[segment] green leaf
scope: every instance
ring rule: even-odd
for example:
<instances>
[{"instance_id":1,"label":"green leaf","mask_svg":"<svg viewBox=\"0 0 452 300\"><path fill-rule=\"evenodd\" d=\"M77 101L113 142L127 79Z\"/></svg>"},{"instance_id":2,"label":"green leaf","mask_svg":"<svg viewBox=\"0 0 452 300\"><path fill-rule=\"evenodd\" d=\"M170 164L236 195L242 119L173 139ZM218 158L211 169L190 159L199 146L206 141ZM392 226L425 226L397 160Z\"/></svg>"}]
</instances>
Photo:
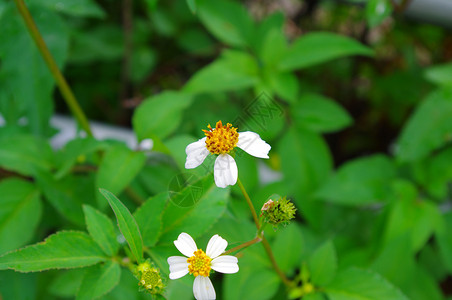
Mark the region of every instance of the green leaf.
<instances>
[{"instance_id":1,"label":"green leaf","mask_svg":"<svg viewBox=\"0 0 452 300\"><path fill-rule=\"evenodd\" d=\"M278 234L272 243L272 249L274 253L276 261L278 265L282 271L289 275L293 275L295 268L298 267L301 259L303 243L303 237L301 232L298 226L294 222L288 226L278 230Z\"/></svg>"},{"instance_id":2,"label":"green leaf","mask_svg":"<svg viewBox=\"0 0 452 300\"><path fill-rule=\"evenodd\" d=\"M12 135L0 137L0 166L4 169L20 173L24 175L33 176L40 170L50 170L53 165L53 154L51 149L47 142L40 138L27 135Z\"/></svg>"},{"instance_id":3,"label":"green leaf","mask_svg":"<svg viewBox=\"0 0 452 300\"><path fill-rule=\"evenodd\" d=\"M10 252L0 257L0 270L11 269L21 272L30 272L41 271L51 269L86 267L106 260L102 250L97 245L89 235L83 232L73 231L60 231L50 236L43 242L23 248L13 252Z\"/></svg>"},{"instance_id":4,"label":"green leaf","mask_svg":"<svg viewBox=\"0 0 452 300\"><path fill-rule=\"evenodd\" d=\"M140 263L143 259L143 244L142 239L139 228L135 220L127 208L118 198L110 192L104 189L100 189L100 191L107 200L112 208L117 218L118 226L127 242L129 245L131 251L138 263Z\"/></svg>"},{"instance_id":5,"label":"green leaf","mask_svg":"<svg viewBox=\"0 0 452 300\"><path fill-rule=\"evenodd\" d=\"M244 6L236 2L223 0L210 1L210 0L197 1L198 7L198 14L201 21L212 34L221 41L232 46L245 47L250 39L254 31L253 22Z\"/></svg>"},{"instance_id":6,"label":"green leaf","mask_svg":"<svg viewBox=\"0 0 452 300\"><path fill-rule=\"evenodd\" d=\"M225 276L223 294L225 300L245 299L250 300L263 300L272 299L273 295L277 292L280 282L279 278L273 270L262 268L256 268L256 266L250 267L244 267L241 263L240 267L240 271L236 274Z\"/></svg>"},{"instance_id":7,"label":"green leaf","mask_svg":"<svg viewBox=\"0 0 452 300\"><path fill-rule=\"evenodd\" d=\"M0 112L5 118L8 124L19 124L19 118L26 117L28 130L35 135L48 136L53 133L49 125L49 121L54 109L52 94L55 82L39 51L29 33L13 2L9 2L0 20L0 41L0 59L2 63L0 71ZM69 38L69 30L59 15L46 9L30 3L29 10L48 48L60 69L62 69L68 52ZM20 61L16 58L20 52Z\"/></svg>"},{"instance_id":8,"label":"green leaf","mask_svg":"<svg viewBox=\"0 0 452 300\"><path fill-rule=\"evenodd\" d=\"M404 127L401 134L398 139L397 157L401 161L408 162L420 159L428 155L434 150L451 141L452 137L452 105L452 89L447 90L438 90L431 93L426 98L417 108Z\"/></svg>"},{"instance_id":9,"label":"green leaf","mask_svg":"<svg viewBox=\"0 0 452 300\"><path fill-rule=\"evenodd\" d=\"M369 0L367 3L365 12L366 14L366 18L368 23L371 28L380 25L392 12L392 3L388 0Z\"/></svg>"},{"instance_id":10,"label":"green leaf","mask_svg":"<svg viewBox=\"0 0 452 300\"><path fill-rule=\"evenodd\" d=\"M240 90L254 86L257 82L258 66L256 60L248 53L236 50L225 50L219 58L193 75L184 87L183 91L189 93L204 93L209 92L216 93L228 91Z\"/></svg>"},{"instance_id":11,"label":"green leaf","mask_svg":"<svg viewBox=\"0 0 452 300\"><path fill-rule=\"evenodd\" d=\"M165 206L168 197L167 193L161 193L149 199L141 206L134 212L134 216L137 223L140 229L142 236L144 245L150 247L154 246L158 238L162 228L162 221L161 216Z\"/></svg>"},{"instance_id":12,"label":"green leaf","mask_svg":"<svg viewBox=\"0 0 452 300\"><path fill-rule=\"evenodd\" d=\"M22 246L32 238L41 217L42 211L42 205L38 191L34 185L28 182L18 179L10 178L12 179L6 179L0 182L0 193L1 197L0 214L0 254Z\"/></svg>"},{"instance_id":13,"label":"green leaf","mask_svg":"<svg viewBox=\"0 0 452 300\"><path fill-rule=\"evenodd\" d=\"M392 161L384 155L374 155L368 157L360 158L353 160L347 162L339 168L335 174L327 180L325 184L316 192L316 197L323 200L344 205L361 205L381 202L387 199L390 189L390 184L396 175L395 167Z\"/></svg>"},{"instance_id":14,"label":"green leaf","mask_svg":"<svg viewBox=\"0 0 452 300\"><path fill-rule=\"evenodd\" d=\"M96 187L109 190L115 194L120 194L130 183L140 171L144 165L146 158L144 152L135 152L122 145L119 145L112 148L106 152L99 167L96 178ZM98 201L100 207L104 207L104 202L100 194L96 193Z\"/></svg>"},{"instance_id":15,"label":"green leaf","mask_svg":"<svg viewBox=\"0 0 452 300\"><path fill-rule=\"evenodd\" d=\"M172 243L181 232L187 232L194 238L198 237L208 230L210 226L216 222L225 211L229 194L229 189L216 188L212 176L209 175L190 185L183 189L175 195L171 195L170 201L164 211L162 217L162 233L159 242L164 243Z\"/></svg>"},{"instance_id":16,"label":"green leaf","mask_svg":"<svg viewBox=\"0 0 452 300\"><path fill-rule=\"evenodd\" d=\"M279 65L280 70L284 71L288 71L305 68L339 58L354 55L373 56L373 50L348 37L326 32L317 32L315 33L310 33L302 36L294 42L285 56L281 61Z\"/></svg>"},{"instance_id":17,"label":"green leaf","mask_svg":"<svg viewBox=\"0 0 452 300\"><path fill-rule=\"evenodd\" d=\"M95 241L102 249L108 256L114 256L117 252L119 248L119 244L116 239L116 235L112 221L104 214L88 205L83 205L83 209L85 216L86 224L88 231Z\"/></svg>"},{"instance_id":18,"label":"green leaf","mask_svg":"<svg viewBox=\"0 0 452 300\"><path fill-rule=\"evenodd\" d=\"M136 110L133 116L133 128L139 140L150 138L155 136L161 139L165 138L169 135L179 126L182 116L183 111L190 106L193 98L189 95L172 91L165 91L165 92L151 97L145 100Z\"/></svg>"},{"instance_id":19,"label":"green leaf","mask_svg":"<svg viewBox=\"0 0 452 300\"><path fill-rule=\"evenodd\" d=\"M345 128L351 125L353 121L348 112L333 100L318 94L304 94L297 103L291 105L290 109L293 120L300 126L319 133L325 133L334 132Z\"/></svg>"},{"instance_id":20,"label":"green leaf","mask_svg":"<svg viewBox=\"0 0 452 300\"><path fill-rule=\"evenodd\" d=\"M317 248L314 252L310 257L308 261L308 265L311 276L311 279L314 285L319 286L324 286L331 282L334 277L335 277L337 269L337 257L334 245L330 239Z\"/></svg>"},{"instance_id":21,"label":"green leaf","mask_svg":"<svg viewBox=\"0 0 452 300\"><path fill-rule=\"evenodd\" d=\"M441 260L448 270L449 274L452 274L452 233L450 229L452 225L452 212L447 212L441 220L442 225L437 230L435 235L439 247L439 251L441 256Z\"/></svg>"},{"instance_id":22,"label":"green leaf","mask_svg":"<svg viewBox=\"0 0 452 300\"><path fill-rule=\"evenodd\" d=\"M297 77L291 72L277 72L270 70L267 75L266 80L273 91L280 97L291 104L296 102L298 97L299 89L299 83Z\"/></svg>"},{"instance_id":23,"label":"green leaf","mask_svg":"<svg viewBox=\"0 0 452 300\"><path fill-rule=\"evenodd\" d=\"M93 0L67 0L63 1L55 0L40 0L36 2L50 9L70 15L78 17L84 17L103 18L105 17L105 13L101 7Z\"/></svg>"},{"instance_id":24,"label":"green leaf","mask_svg":"<svg viewBox=\"0 0 452 300\"><path fill-rule=\"evenodd\" d=\"M31 273L27 274L15 272L11 270L0 272L0 295L4 300L9 299L36 299L37 289L37 285L36 274Z\"/></svg>"},{"instance_id":25,"label":"green leaf","mask_svg":"<svg viewBox=\"0 0 452 300\"><path fill-rule=\"evenodd\" d=\"M440 213L437 206L427 201L420 200L417 190L410 182L400 181L396 181L393 185L394 193L391 198L391 206L386 225L384 236L384 242L387 243L394 239L398 239L408 233L411 237L411 242L412 252L414 253L420 250L439 227Z\"/></svg>"},{"instance_id":26,"label":"green leaf","mask_svg":"<svg viewBox=\"0 0 452 300\"><path fill-rule=\"evenodd\" d=\"M87 270L82 282L76 298L78 300L88 300L97 298L111 291L119 282L121 274L121 269L118 263L112 261L108 261L103 265L97 265L92 267Z\"/></svg>"},{"instance_id":27,"label":"green leaf","mask_svg":"<svg viewBox=\"0 0 452 300\"><path fill-rule=\"evenodd\" d=\"M57 277L49 284L48 290L51 294L56 296L68 298L72 298L76 296L77 292L79 289L85 274L86 270L81 268L79 269L72 269L59 273Z\"/></svg>"},{"instance_id":28,"label":"green leaf","mask_svg":"<svg viewBox=\"0 0 452 300\"><path fill-rule=\"evenodd\" d=\"M258 49L260 58L264 63L266 68L274 71L273 69L279 62L284 56L288 48L287 40L282 27L280 27L276 24L270 29L266 32L266 36L263 40L262 46Z\"/></svg>"},{"instance_id":29,"label":"green leaf","mask_svg":"<svg viewBox=\"0 0 452 300\"><path fill-rule=\"evenodd\" d=\"M315 190L328 176L332 168L332 160L330 152L326 143L320 135L305 129L296 129L293 127L285 133L278 145L279 153L281 156L281 166L285 181L293 191L297 191L298 196L308 194Z\"/></svg>"},{"instance_id":30,"label":"green leaf","mask_svg":"<svg viewBox=\"0 0 452 300\"><path fill-rule=\"evenodd\" d=\"M452 63L446 63L448 64L444 64L435 66L428 68L425 72L425 78L429 81L440 86L448 87L452 86Z\"/></svg>"},{"instance_id":31,"label":"green leaf","mask_svg":"<svg viewBox=\"0 0 452 300\"><path fill-rule=\"evenodd\" d=\"M190 10L193 14L196 14L197 7L196 2L196 0L186 0L188 6Z\"/></svg>"},{"instance_id":32,"label":"green leaf","mask_svg":"<svg viewBox=\"0 0 452 300\"><path fill-rule=\"evenodd\" d=\"M329 285L325 287L325 291L330 300L383 300L381 299L390 300L409 300L406 296L395 287L378 274L371 271L355 268L351 268L339 273Z\"/></svg>"}]
</instances>

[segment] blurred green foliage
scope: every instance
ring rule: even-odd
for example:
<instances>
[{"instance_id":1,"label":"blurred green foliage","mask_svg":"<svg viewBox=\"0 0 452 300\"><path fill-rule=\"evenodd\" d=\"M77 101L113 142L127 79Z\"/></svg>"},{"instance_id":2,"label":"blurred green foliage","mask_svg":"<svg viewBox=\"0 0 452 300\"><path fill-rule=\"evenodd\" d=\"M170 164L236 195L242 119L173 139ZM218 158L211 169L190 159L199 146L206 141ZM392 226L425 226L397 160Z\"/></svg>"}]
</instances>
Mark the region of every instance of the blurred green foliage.
<instances>
[{"instance_id":1,"label":"blurred green foliage","mask_svg":"<svg viewBox=\"0 0 452 300\"><path fill-rule=\"evenodd\" d=\"M255 230L239 188L218 189L213 182L211 156L196 170L184 170L186 145L204 136L201 129L220 120L260 134L272 147L268 162L237 153L238 172L257 209L273 194L287 195L297 205L297 220L276 232L265 230L281 269L296 285L287 292L259 244L240 252L238 273L212 279L219 299L372 299L451 299L452 263L452 216L450 208L452 175L452 59L450 31L404 18L387 0L370 0L362 7L327 1L295 1L285 6L278 2L218 0L124 1L99 0L25 1L46 43L89 118L133 128L138 140L153 139L152 152L128 148L119 141L85 137L81 132L61 149L52 149L49 141L56 132L50 122L51 116L68 112L51 76L12 1L0 0L0 112L5 124L0 129L0 299L148 299L152 296L138 292L137 281L125 267L122 258L141 260L142 248L166 277L169 272L166 258L178 252L172 243L180 232L187 232L202 245L215 233L227 239L232 247L254 238ZM169 299L192 299L192 278L169 281L165 296ZM107 189L106 194L108 201L100 194L99 188ZM135 243L131 254L125 245ZM270 181L261 175L275 174ZM125 228L136 221L137 228ZM117 237L120 229L126 240ZM113 226L116 215L120 227ZM7 252L32 244L16 252Z\"/></svg>"}]
</instances>

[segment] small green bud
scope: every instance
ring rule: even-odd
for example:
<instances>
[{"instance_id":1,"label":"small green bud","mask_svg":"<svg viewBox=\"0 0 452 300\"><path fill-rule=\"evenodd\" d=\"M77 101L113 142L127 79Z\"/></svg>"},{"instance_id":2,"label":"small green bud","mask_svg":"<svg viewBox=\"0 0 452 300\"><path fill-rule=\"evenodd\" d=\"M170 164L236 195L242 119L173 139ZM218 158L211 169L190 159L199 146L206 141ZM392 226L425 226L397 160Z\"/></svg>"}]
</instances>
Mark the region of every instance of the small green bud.
<instances>
[{"instance_id":1,"label":"small green bud","mask_svg":"<svg viewBox=\"0 0 452 300\"><path fill-rule=\"evenodd\" d=\"M281 224L286 225L290 223L290 220L294 218L296 209L293 203L289 201L286 197L280 197L276 200L269 199L263 206L261 210L261 217L263 217L265 222L271 224L275 227Z\"/></svg>"},{"instance_id":2,"label":"small green bud","mask_svg":"<svg viewBox=\"0 0 452 300\"><path fill-rule=\"evenodd\" d=\"M162 294L165 286L160 274L160 270L153 265L149 260L149 259L135 267L134 274L139 281L138 285L140 286L140 291L145 291L153 295Z\"/></svg>"}]
</instances>

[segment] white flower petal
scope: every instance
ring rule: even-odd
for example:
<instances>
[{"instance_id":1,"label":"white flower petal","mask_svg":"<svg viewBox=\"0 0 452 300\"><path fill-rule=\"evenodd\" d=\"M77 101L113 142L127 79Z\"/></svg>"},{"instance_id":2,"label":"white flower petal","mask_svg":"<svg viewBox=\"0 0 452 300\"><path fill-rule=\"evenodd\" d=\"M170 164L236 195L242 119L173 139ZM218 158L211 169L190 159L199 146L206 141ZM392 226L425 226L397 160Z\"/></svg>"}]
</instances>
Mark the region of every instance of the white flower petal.
<instances>
[{"instance_id":1,"label":"white flower petal","mask_svg":"<svg viewBox=\"0 0 452 300\"><path fill-rule=\"evenodd\" d=\"M234 185L237 181L238 175L238 171L236 163L233 157L227 154L220 154L215 161L214 168L214 177L216 185L221 188L225 188L229 185Z\"/></svg>"},{"instance_id":2,"label":"white flower petal","mask_svg":"<svg viewBox=\"0 0 452 300\"><path fill-rule=\"evenodd\" d=\"M238 260L235 256L225 255L224 256L220 256L212 260L211 264L211 268L217 272L229 274L238 272L239 270L238 264Z\"/></svg>"},{"instance_id":3,"label":"white flower petal","mask_svg":"<svg viewBox=\"0 0 452 300\"><path fill-rule=\"evenodd\" d=\"M186 169L190 169L195 168L201 164L202 164L205 159L209 153L208 149L206 147L205 140L206 142L206 137L203 138L195 142L188 145L185 150L187 155L185 166Z\"/></svg>"},{"instance_id":4,"label":"white flower petal","mask_svg":"<svg viewBox=\"0 0 452 300\"><path fill-rule=\"evenodd\" d=\"M193 253L197 250L197 246L195 242L191 236L189 234L185 233L181 233L178 237L178 239L174 241L174 243L178 250L184 255L188 257L194 256L193 255Z\"/></svg>"},{"instance_id":5,"label":"white flower petal","mask_svg":"<svg viewBox=\"0 0 452 300\"><path fill-rule=\"evenodd\" d=\"M193 285L193 291L194 295L197 300L209 300L216 299L216 296L214 288L211 281L209 277L200 276L196 276Z\"/></svg>"},{"instance_id":6,"label":"white flower petal","mask_svg":"<svg viewBox=\"0 0 452 300\"><path fill-rule=\"evenodd\" d=\"M228 242L220 236L218 235L214 235L209 241L206 250L206 254L212 259L216 258L217 257L224 252L228 244Z\"/></svg>"},{"instance_id":7,"label":"white flower petal","mask_svg":"<svg viewBox=\"0 0 452 300\"><path fill-rule=\"evenodd\" d=\"M189 272L188 267L189 264L186 257L178 256L172 256L167 259L169 266L170 273L169 276L170 279L176 279L180 278L184 276Z\"/></svg>"},{"instance_id":8,"label":"white flower petal","mask_svg":"<svg viewBox=\"0 0 452 300\"><path fill-rule=\"evenodd\" d=\"M261 139L258 134L250 131L240 132L239 135L237 146L249 154L256 157L263 158L269 158L268 154L271 148L271 146Z\"/></svg>"}]
</instances>

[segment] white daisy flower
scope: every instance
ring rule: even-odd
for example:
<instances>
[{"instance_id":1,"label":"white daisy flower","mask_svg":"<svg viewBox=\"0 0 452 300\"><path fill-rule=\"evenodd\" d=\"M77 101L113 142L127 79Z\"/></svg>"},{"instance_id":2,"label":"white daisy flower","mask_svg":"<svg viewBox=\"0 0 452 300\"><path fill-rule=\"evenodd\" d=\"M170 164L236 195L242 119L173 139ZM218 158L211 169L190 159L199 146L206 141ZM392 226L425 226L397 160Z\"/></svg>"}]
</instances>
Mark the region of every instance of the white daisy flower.
<instances>
[{"instance_id":1,"label":"white daisy flower","mask_svg":"<svg viewBox=\"0 0 452 300\"><path fill-rule=\"evenodd\" d=\"M234 185L237 181L238 175L238 171L236 163L233 157L229 154L235 147L239 147L250 155L261 158L269 158L268 154L271 148L271 146L261 139L258 134L250 131L241 132L237 133L237 128L231 127L233 126L229 123L224 127L220 119L213 130L209 124L208 126L209 130L204 130L206 137L188 145L186 148L187 159L184 168L191 169L201 165L209 153L218 155L215 161L214 168L214 176L215 182L218 187L224 188L230 185Z\"/></svg>"},{"instance_id":2,"label":"white daisy flower","mask_svg":"<svg viewBox=\"0 0 452 300\"><path fill-rule=\"evenodd\" d=\"M238 260L235 256L225 255L221 256L228 244L227 241L218 235L214 235L209 241L205 252L197 247L196 243L190 235L186 233L181 233L178 238L174 243L178 250L187 257L177 256L172 256L167 259L170 271L169 279L177 279L182 277L189 273L195 276L193 287L193 291L194 295L197 300L205 300L216 299L215 291L209 276L211 269L221 273L229 274L239 272Z\"/></svg>"}]
</instances>

